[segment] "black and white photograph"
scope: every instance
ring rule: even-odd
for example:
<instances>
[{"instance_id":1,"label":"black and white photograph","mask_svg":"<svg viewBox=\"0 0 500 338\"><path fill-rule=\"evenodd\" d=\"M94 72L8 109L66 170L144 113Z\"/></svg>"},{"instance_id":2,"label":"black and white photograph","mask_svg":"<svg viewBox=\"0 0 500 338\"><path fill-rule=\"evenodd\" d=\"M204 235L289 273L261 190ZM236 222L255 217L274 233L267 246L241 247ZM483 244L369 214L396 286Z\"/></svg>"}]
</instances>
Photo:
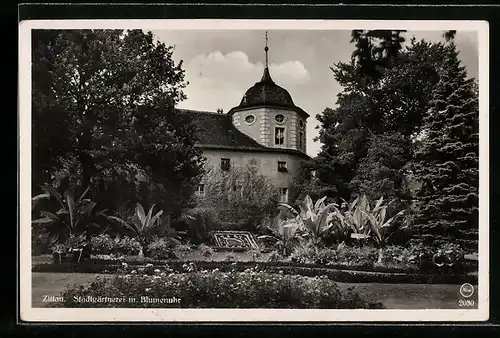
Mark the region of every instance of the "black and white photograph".
<instances>
[{"instance_id":1,"label":"black and white photograph","mask_svg":"<svg viewBox=\"0 0 500 338\"><path fill-rule=\"evenodd\" d=\"M488 87L488 27L486 22L435 21L167 20L114 20L23 21L20 26L20 239L20 312L24 321L400 321L478 321L488 319Z\"/></svg>"}]
</instances>

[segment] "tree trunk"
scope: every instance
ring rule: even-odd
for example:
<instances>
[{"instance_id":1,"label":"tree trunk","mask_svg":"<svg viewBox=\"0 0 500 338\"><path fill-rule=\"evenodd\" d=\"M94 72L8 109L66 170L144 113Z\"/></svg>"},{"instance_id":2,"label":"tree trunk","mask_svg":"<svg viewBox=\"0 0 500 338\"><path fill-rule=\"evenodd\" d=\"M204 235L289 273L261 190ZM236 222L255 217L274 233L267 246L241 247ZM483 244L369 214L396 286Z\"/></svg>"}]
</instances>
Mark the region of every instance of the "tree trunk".
<instances>
[{"instance_id":1,"label":"tree trunk","mask_svg":"<svg viewBox=\"0 0 500 338\"><path fill-rule=\"evenodd\" d=\"M80 152L78 157L82 168L82 187L85 189L90 186L92 175L93 177L93 166L91 157L87 154L86 153Z\"/></svg>"}]
</instances>

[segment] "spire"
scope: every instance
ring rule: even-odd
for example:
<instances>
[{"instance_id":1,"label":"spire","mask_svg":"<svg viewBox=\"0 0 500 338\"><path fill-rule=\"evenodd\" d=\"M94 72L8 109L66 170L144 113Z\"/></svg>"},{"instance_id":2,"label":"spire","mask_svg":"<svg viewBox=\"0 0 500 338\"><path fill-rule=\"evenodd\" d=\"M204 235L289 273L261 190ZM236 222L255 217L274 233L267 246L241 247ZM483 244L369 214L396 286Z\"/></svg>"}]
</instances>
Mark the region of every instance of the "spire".
<instances>
[{"instance_id":1,"label":"spire","mask_svg":"<svg viewBox=\"0 0 500 338\"><path fill-rule=\"evenodd\" d=\"M269 82L273 83L273 81L270 75L268 65L268 49L269 51L268 44L268 39L267 30L265 33L265 47L264 49L266 58L265 63L265 67L263 75L261 79L261 82Z\"/></svg>"},{"instance_id":2,"label":"spire","mask_svg":"<svg viewBox=\"0 0 500 338\"><path fill-rule=\"evenodd\" d=\"M269 51L268 44L268 39L267 30L265 33L265 46L264 50L265 50L266 59L265 68L268 68L268 49Z\"/></svg>"}]
</instances>

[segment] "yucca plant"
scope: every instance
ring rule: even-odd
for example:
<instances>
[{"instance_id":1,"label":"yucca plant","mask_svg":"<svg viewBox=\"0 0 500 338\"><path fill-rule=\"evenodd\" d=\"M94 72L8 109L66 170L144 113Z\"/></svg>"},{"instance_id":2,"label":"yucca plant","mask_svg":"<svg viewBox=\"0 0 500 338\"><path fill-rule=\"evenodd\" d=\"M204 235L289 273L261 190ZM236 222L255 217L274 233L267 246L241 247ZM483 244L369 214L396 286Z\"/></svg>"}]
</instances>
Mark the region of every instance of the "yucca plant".
<instances>
[{"instance_id":1,"label":"yucca plant","mask_svg":"<svg viewBox=\"0 0 500 338\"><path fill-rule=\"evenodd\" d=\"M321 245L324 238L330 235L335 225L332 221L332 213L336 211L338 206L336 203L325 204L326 196L319 199L314 203L308 194L299 205L299 212L291 205L284 203L278 204L293 213L294 217L291 221L296 223L299 231L303 232L302 236L307 238L315 245Z\"/></svg>"},{"instance_id":2,"label":"yucca plant","mask_svg":"<svg viewBox=\"0 0 500 338\"><path fill-rule=\"evenodd\" d=\"M166 229L167 227L170 228L170 218L169 216L162 218L163 210L159 210L154 216L153 212L155 205L152 205L147 214L141 204L137 202L134 215L131 222L128 222L116 216L109 216L110 219L116 221L127 229L133 232L141 246L139 253L139 257L143 258L147 253L147 247L154 234Z\"/></svg>"}]
</instances>

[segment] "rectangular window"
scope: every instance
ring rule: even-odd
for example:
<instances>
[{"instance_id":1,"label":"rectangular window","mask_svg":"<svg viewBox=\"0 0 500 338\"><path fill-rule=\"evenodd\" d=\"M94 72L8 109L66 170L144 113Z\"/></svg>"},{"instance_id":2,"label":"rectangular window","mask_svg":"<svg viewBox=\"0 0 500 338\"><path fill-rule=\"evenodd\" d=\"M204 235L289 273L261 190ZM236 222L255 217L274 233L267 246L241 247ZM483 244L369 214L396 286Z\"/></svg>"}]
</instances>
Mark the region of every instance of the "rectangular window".
<instances>
[{"instance_id":1,"label":"rectangular window","mask_svg":"<svg viewBox=\"0 0 500 338\"><path fill-rule=\"evenodd\" d=\"M280 188L280 201L283 203L287 203L288 201L288 188Z\"/></svg>"},{"instance_id":2,"label":"rectangular window","mask_svg":"<svg viewBox=\"0 0 500 338\"><path fill-rule=\"evenodd\" d=\"M287 172L287 165L285 161L278 161L278 171L281 172Z\"/></svg>"},{"instance_id":3,"label":"rectangular window","mask_svg":"<svg viewBox=\"0 0 500 338\"><path fill-rule=\"evenodd\" d=\"M199 197L204 197L205 195L205 189L204 184L199 184L196 191L196 195Z\"/></svg>"},{"instance_id":4,"label":"rectangular window","mask_svg":"<svg viewBox=\"0 0 500 338\"><path fill-rule=\"evenodd\" d=\"M275 144L278 145L284 145L285 135L285 128L281 127L276 127L275 130Z\"/></svg>"},{"instance_id":5,"label":"rectangular window","mask_svg":"<svg viewBox=\"0 0 500 338\"><path fill-rule=\"evenodd\" d=\"M231 165L230 163L230 159L226 158L222 158L221 161L221 169L226 171L230 169Z\"/></svg>"},{"instance_id":6,"label":"rectangular window","mask_svg":"<svg viewBox=\"0 0 500 338\"><path fill-rule=\"evenodd\" d=\"M304 134L303 132L299 132L299 149L302 150L303 150L304 144Z\"/></svg>"}]
</instances>

